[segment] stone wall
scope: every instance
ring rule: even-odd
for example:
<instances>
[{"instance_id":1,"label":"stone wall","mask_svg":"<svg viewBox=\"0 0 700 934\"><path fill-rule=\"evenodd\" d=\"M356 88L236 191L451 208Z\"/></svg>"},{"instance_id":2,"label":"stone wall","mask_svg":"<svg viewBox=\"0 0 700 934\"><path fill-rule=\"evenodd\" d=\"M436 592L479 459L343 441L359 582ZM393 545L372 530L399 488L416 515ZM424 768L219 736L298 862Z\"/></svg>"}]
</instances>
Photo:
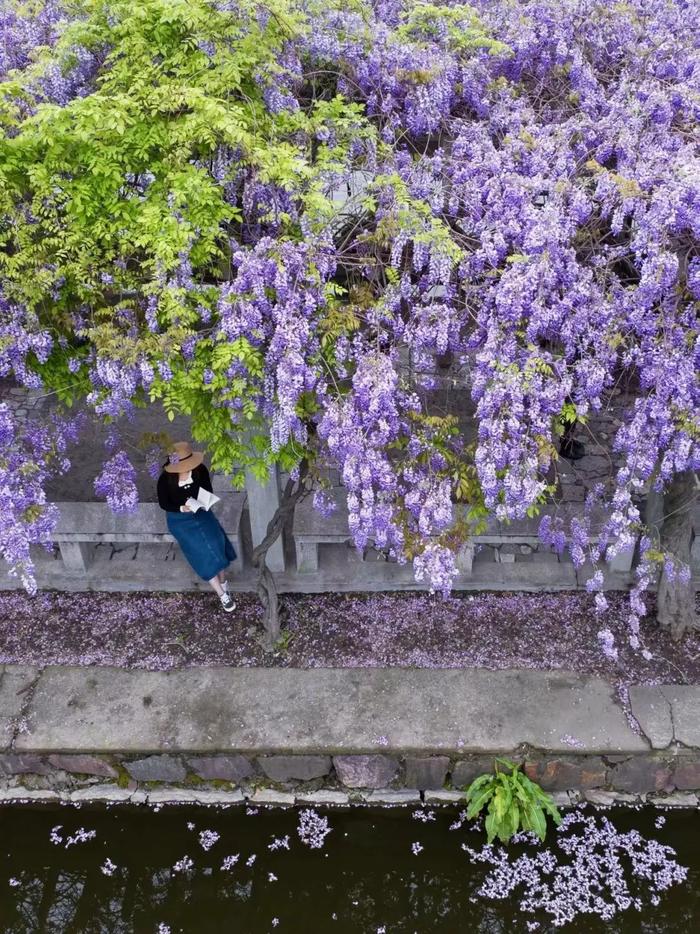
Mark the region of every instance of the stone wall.
<instances>
[{"instance_id":1,"label":"stone wall","mask_svg":"<svg viewBox=\"0 0 700 934\"><path fill-rule=\"evenodd\" d=\"M192 668L161 672L100 667L0 666L0 799L21 796L24 789L41 796L84 800L94 793L109 800L215 798L273 804L309 800L343 803L352 800L386 803L458 799L474 778L493 769L495 757L506 756L521 765L531 778L566 802L579 795L601 802L646 795L695 806L700 788L700 685L631 686L628 706L623 708L614 685L604 679L562 671L455 669L330 669Z\"/></svg>"},{"instance_id":2,"label":"stone wall","mask_svg":"<svg viewBox=\"0 0 700 934\"><path fill-rule=\"evenodd\" d=\"M163 754L140 756L58 753L48 755L0 753L0 798L10 798L20 790L49 791L79 800L89 796L89 789L98 784L100 794L108 796L109 790L152 795L158 789L172 796L173 788L182 789L184 801L189 793L223 793L223 801L236 791L235 800L262 803L294 803L295 799L340 804L355 800L396 803L425 800L459 801L463 791L477 776L494 769L494 756L478 755L459 757L421 755L399 756L379 753L370 755L255 755L227 754L196 756ZM652 752L634 755L552 755L515 751L507 757L524 766L525 773L550 793L570 792L570 801L582 795L597 803L651 794L654 800L695 805L700 794L700 750L683 750L673 755Z\"/></svg>"}]
</instances>

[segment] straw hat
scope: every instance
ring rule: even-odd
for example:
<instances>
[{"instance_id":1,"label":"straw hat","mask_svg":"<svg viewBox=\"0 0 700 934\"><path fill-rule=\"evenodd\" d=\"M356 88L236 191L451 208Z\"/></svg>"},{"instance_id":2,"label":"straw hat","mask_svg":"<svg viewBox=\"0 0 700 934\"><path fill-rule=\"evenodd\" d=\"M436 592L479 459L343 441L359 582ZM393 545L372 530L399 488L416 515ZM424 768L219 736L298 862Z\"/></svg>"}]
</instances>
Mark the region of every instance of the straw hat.
<instances>
[{"instance_id":1,"label":"straw hat","mask_svg":"<svg viewBox=\"0 0 700 934\"><path fill-rule=\"evenodd\" d=\"M191 445L187 442L182 441L174 443L173 450L169 455L168 462L164 468L166 472L173 473L186 473L203 463L204 456L203 452L192 451Z\"/></svg>"}]
</instances>

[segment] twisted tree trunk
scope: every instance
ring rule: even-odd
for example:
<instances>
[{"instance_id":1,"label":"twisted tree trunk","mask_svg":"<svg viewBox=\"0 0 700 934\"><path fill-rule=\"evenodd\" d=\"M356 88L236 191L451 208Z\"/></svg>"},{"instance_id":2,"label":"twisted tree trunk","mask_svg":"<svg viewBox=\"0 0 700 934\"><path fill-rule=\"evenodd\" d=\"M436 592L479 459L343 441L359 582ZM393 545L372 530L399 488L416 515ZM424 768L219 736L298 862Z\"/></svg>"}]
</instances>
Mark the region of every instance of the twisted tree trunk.
<instances>
[{"instance_id":1,"label":"twisted tree trunk","mask_svg":"<svg viewBox=\"0 0 700 934\"><path fill-rule=\"evenodd\" d=\"M290 478L285 485L279 505L269 523L263 540L253 549L252 566L258 570L258 577L256 588L264 610L263 625L265 633L263 643L266 649L271 650L279 639L280 635L279 601L277 588L273 573L266 565L266 556L269 549L280 536L287 520L291 516L298 501L310 491L307 485L308 462L304 460L300 463L299 476L296 481Z\"/></svg>"},{"instance_id":2,"label":"twisted tree trunk","mask_svg":"<svg viewBox=\"0 0 700 934\"><path fill-rule=\"evenodd\" d=\"M660 530L660 549L685 565L690 565L690 556L693 528L693 507L697 496L694 471L687 471L674 477L663 498L663 517ZM695 595L692 579L684 583L676 575L671 579L663 568L660 576L657 598L657 621L661 627L668 630L674 639L680 639L687 630L698 627L698 617L695 610Z\"/></svg>"}]
</instances>

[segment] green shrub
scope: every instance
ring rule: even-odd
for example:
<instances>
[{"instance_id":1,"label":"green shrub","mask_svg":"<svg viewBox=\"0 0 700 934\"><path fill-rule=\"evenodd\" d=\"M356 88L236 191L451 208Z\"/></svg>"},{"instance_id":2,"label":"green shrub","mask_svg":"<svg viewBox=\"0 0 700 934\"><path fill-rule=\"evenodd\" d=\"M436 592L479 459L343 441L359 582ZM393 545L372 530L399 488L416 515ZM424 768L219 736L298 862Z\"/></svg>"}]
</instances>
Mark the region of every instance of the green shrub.
<instances>
[{"instance_id":1,"label":"green shrub","mask_svg":"<svg viewBox=\"0 0 700 934\"><path fill-rule=\"evenodd\" d=\"M488 804L485 825L489 844L496 837L504 843L508 842L514 834L521 830L534 832L543 842L547 830L546 815L550 816L557 825L561 822L561 817L551 797L521 771L519 766L506 759L495 759L495 774L485 774L475 779L465 792L468 803L467 816L471 821ZM512 771L499 771L499 763Z\"/></svg>"}]
</instances>

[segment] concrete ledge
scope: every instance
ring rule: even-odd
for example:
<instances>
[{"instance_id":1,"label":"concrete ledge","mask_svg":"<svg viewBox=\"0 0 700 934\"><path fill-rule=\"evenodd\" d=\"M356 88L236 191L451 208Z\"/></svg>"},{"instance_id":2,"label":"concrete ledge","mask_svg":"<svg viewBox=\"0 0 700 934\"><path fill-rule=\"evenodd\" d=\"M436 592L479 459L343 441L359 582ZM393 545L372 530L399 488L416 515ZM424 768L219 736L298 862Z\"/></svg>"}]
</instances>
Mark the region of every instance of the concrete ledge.
<instances>
[{"instance_id":1,"label":"concrete ledge","mask_svg":"<svg viewBox=\"0 0 700 934\"><path fill-rule=\"evenodd\" d=\"M267 756L272 755L342 756L403 754L463 756L471 752L492 754L511 751L522 745L551 752L570 753L567 737L573 736L587 754L648 752L650 741L632 731L611 685L602 679L565 672L408 669L286 669L194 668L163 672L118 669L49 666L40 673L25 712L28 729L15 737L13 751L25 753L132 753L162 755L218 753ZM140 762L138 779L151 777L141 770L154 767ZM693 706L686 703L682 709L692 716ZM176 774L162 777L180 780Z\"/></svg>"},{"instance_id":2,"label":"concrete ledge","mask_svg":"<svg viewBox=\"0 0 700 934\"><path fill-rule=\"evenodd\" d=\"M215 803L218 793L230 803L293 805L302 796L317 796L318 803L341 804L353 797L370 802L393 795L402 800L424 794L425 802L455 801L476 776L492 770L495 756L504 754L523 766L527 774L552 793L584 792L588 797L700 791L700 740L697 723L700 686L659 686L631 691L632 705L645 733L634 732L611 684L601 679L564 672L401 669L254 669L208 668L155 672L102 668L49 667L41 670L7 666L0 668L0 699L6 703L0 752L0 789L30 783L36 789L118 801L188 801L199 793L199 803Z\"/></svg>"}]
</instances>

